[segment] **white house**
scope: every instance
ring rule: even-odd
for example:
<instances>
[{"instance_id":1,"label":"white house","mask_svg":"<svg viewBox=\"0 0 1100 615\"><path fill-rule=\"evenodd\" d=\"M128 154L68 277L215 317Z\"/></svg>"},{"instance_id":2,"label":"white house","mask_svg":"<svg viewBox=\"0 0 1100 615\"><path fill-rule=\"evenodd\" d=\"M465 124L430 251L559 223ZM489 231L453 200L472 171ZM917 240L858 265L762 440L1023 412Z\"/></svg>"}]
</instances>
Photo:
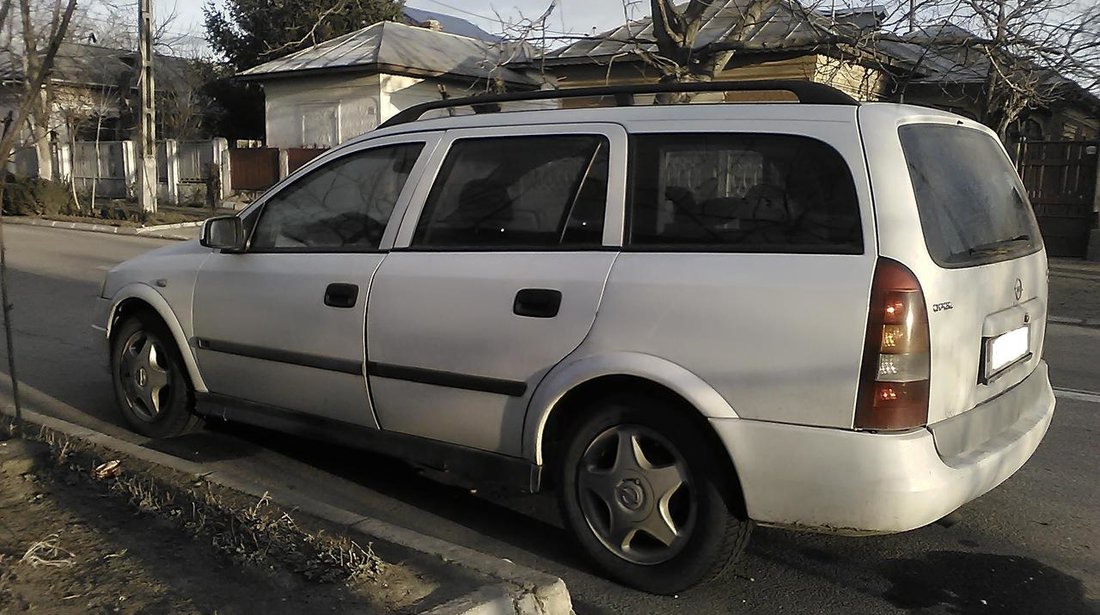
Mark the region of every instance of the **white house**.
<instances>
[{"instance_id":1,"label":"white house","mask_svg":"<svg viewBox=\"0 0 1100 615\"><path fill-rule=\"evenodd\" d=\"M440 99L444 94L455 97L504 88L510 90L537 90L544 81L532 67L525 49L513 49L504 44L444 32L432 27L420 27L394 22L382 22L241 72L238 78L260 82L265 92L267 146L280 148L331 147L374 128L399 111L422 102Z\"/></svg>"}]
</instances>

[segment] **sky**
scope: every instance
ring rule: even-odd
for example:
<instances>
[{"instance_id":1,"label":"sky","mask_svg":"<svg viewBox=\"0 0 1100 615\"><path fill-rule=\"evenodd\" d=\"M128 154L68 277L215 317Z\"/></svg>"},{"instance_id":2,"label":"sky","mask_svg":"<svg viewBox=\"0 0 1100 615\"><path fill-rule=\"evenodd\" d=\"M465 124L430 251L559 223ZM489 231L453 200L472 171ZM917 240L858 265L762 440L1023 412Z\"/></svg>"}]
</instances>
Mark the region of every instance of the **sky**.
<instances>
[{"instance_id":1,"label":"sky","mask_svg":"<svg viewBox=\"0 0 1100 615\"><path fill-rule=\"evenodd\" d=\"M501 20L496 17L496 12L506 21L518 21L521 17L534 18L542 14L550 4L551 0L407 0L407 6L451 15L465 19L488 31L498 33L502 30ZM624 21L623 0L557 0L557 4L546 27L553 34L587 34L595 26L600 32L619 25ZM192 29L201 35L202 29L202 6L206 0L155 0L154 12L167 15L174 5L179 14L178 25L172 28L185 31ZM648 13L648 1L642 1L637 5Z\"/></svg>"},{"instance_id":2,"label":"sky","mask_svg":"<svg viewBox=\"0 0 1100 615\"><path fill-rule=\"evenodd\" d=\"M465 19L490 32L499 33L504 29L503 24L516 22L523 18L533 19L541 15L553 2L554 8L547 22L547 36L581 36L591 33L594 27L598 33L625 23L624 0L406 0L407 6L451 15ZM158 15L169 14L173 9L180 15L172 30L192 33L201 40L203 33L203 19L202 8L207 0L154 0L154 9ZM631 19L648 16L649 0L625 0L632 6ZM1099 0L1071 0L1067 12L1083 11ZM874 4L876 0L834 0L837 6ZM565 44L569 39L563 37L560 43Z\"/></svg>"}]
</instances>

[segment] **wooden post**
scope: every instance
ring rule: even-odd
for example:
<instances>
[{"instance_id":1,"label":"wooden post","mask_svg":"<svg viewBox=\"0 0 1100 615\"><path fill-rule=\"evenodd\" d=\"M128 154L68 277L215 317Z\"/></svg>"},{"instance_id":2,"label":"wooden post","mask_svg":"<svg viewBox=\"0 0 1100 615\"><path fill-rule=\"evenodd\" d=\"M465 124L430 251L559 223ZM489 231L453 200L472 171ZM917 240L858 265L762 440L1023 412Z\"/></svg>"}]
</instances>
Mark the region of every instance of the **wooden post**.
<instances>
[{"instance_id":1,"label":"wooden post","mask_svg":"<svg viewBox=\"0 0 1100 615\"><path fill-rule=\"evenodd\" d=\"M153 62L154 57L152 0L139 0L139 53L140 57L139 92L141 107L138 144L139 155L137 196L142 214L156 213L157 208L157 171L156 148L155 111L156 104Z\"/></svg>"}]
</instances>

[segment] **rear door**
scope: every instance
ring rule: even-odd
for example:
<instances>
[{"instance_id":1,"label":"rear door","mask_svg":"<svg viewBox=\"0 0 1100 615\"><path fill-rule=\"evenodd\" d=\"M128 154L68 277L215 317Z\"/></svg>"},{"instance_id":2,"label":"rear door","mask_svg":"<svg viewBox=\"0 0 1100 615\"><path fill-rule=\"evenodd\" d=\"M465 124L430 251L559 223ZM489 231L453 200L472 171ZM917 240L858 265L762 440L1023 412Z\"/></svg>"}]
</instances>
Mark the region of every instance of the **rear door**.
<instances>
[{"instance_id":1,"label":"rear door","mask_svg":"<svg viewBox=\"0 0 1100 615\"><path fill-rule=\"evenodd\" d=\"M930 424L960 414L1016 385L1031 373L1038 364L1042 350L1047 309L1047 264L1040 233L1024 188L1006 152L991 130L954 117L947 121L937 118L916 118L895 127L906 174L890 174L886 164L872 165L883 254L904 261L918 275L928 304L931 359L929 420Z\"/></svg>"},{"instance_id":2,"label":"rear door","mask_svg":"<svg viewBox=\"0 0 1100 615\"><path fill-rule=\"evenodd\" d=\"M619 125L583 124L566 128L548 127L502 128L449 131L437 151L435 181L423 181L405 218L395 246L378 271L372 283L367 323L369 379L380 425L385 429L518 456L526 407L533 389L547 372L580 344L591 328L621 238L626 136Z\"/></svg>"}]
</instances>

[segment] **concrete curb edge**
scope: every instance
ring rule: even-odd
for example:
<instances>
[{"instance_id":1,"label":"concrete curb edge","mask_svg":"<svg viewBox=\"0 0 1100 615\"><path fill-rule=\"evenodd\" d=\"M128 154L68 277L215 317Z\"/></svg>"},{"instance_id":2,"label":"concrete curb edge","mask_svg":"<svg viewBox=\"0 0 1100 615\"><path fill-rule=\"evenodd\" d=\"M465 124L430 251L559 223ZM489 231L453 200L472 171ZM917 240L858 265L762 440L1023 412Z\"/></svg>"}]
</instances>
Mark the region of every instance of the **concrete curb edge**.
<instances>
[{"instance_id":1,"label":"concrete curb edge","mask_svg":"<svg viewBox=\"0 0 1100 615\"><path fill-rule=\"evenodd\" d=\"M109 450L183 473L198 476L219 486L259 498L265 495L279 505L296 510L334 524L365 541L375 539L401 546L477 572L497 581L425 611L423 615L565 615L572 614L571 599L564 581L552 575L531 569L437 538L310 499L290 491L269 488L213 472L202 465L110 436L69 422L24 409L23 416L25 426L44 428ZM0 415L10 419L14 413L9 406L0 409Z\"/></svg>"},{"instance_id":2,"label":"concrete curb edge","mask_svg":"<svg viewBox=\"0 0 1100 615\"><path fill-rule=\"evenodd\" d=\"M51 220L29 217L5 216L2 221L6 224L15 224L110 234L136 236L174 240L188 240L193 238L170 231L188 228L200 227L204 222L189 222L142 227L120 226L105 224L100 224Z\"/></svg>"},{"instance_id":3,"label":"concrete curb edge","mask_svg":"<svg viewBox=\"0 0 1100 615\"><path fill-rule=\"evenodd\" d=\"M1047 323L1066 325L1095 328L1100 328L1100 319L1090 319L1074 318L1055 316L1048 316Z\"/></svg>"}]
</instances>

